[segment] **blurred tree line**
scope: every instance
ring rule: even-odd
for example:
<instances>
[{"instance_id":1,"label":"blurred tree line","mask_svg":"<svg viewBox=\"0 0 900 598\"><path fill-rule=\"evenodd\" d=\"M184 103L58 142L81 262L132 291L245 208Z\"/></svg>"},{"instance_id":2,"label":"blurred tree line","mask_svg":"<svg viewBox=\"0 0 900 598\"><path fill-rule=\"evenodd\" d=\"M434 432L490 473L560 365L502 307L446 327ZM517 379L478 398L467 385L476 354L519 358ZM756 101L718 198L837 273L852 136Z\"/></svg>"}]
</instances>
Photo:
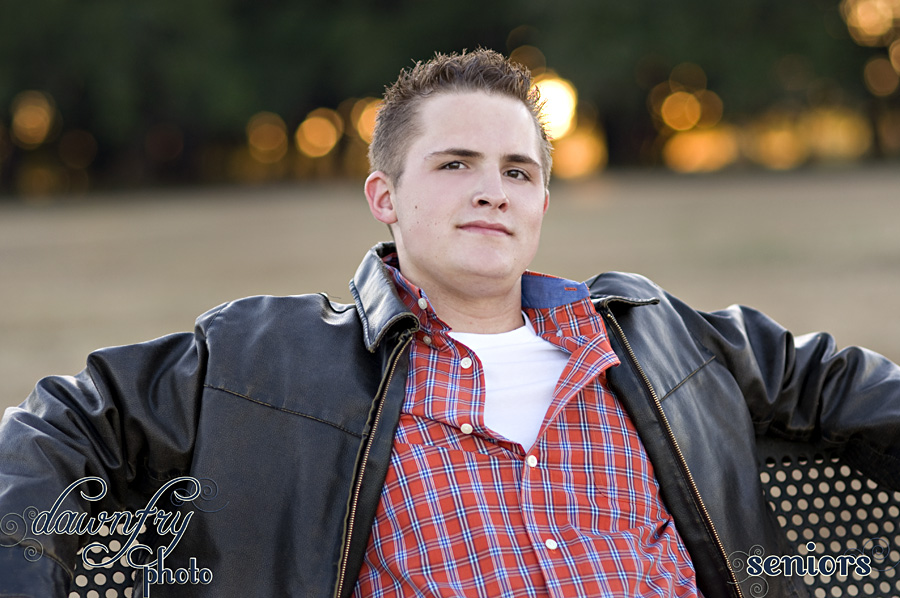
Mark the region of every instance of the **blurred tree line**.
<instances>
[{"instance_id":1,"label":"blurred tree line","mask_svg":"<svg viewBox=\"0 0 900 598\"><path fill-rule=\"evenodd\" d=\"M877 50L854 44L841 18L838 0L678 0L559 0L555 2L460 0L449 5L417 0L334 0L330 2L290 2L282 0L31 0L2 3L0 24L0 191L15 190L16 172L29 161L57 161L55 143L68 130L88 131L97 144L90 166L93 184L110 185L198 181L201 149L211 144L243 144L248 118L260 111L272 111L294 128L310 110L320 106L334 107L349 97L378 96L401 68L433 54L483 46L509 53L523 45L539 47L548 67L573 82L582 101L599 115L608 138L610 161L614 164L645 164L654 160L646 150L654 128L646 106L648 91L684 61L700 65L732 118L754 113L779 102L808 102L825 93L856 103L874 102L861 80L862 65ZM38 147L22 147L10 141L11 107L18 93L38 89L53 99L57 116L47 140ZM177 126L181 145L176 158L155 161L148 157L148 135L162 126Z\"/></svg>"}]
</instances>

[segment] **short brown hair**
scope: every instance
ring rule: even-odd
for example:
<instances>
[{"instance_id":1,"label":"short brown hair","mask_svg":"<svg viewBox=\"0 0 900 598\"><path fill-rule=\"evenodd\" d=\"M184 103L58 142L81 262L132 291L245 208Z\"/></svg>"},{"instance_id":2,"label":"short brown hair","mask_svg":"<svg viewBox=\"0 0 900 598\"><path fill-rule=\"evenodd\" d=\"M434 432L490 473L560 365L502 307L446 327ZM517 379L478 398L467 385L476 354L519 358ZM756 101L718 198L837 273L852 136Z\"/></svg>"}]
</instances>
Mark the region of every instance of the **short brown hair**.
<instances>
[{"instance_id":1,"label":"short brown hair","mask_svg":"<svg viewBox=\"0 0 900 598\"><path fill-rule=\"evenodd\" d=\"M386 173L396 184L402 174L404 161L417 127L416 116L418 103L427 98L440 93L466 91L481 91L508 96L521 101L532 114L541 143L541 160L544 185L548 185L552 161L550 141L543 126L538 89L532 86L532 78L527 68L510 62L506 57L492 50L479 49L472 52L444 54L437 53L434 58L424 63L419 60L412 69L403 69L397 81L385 89L383 106L378 111L372 141L369 147L369 159L372 171L380 170Z\"/></svg>"}]
</instances>

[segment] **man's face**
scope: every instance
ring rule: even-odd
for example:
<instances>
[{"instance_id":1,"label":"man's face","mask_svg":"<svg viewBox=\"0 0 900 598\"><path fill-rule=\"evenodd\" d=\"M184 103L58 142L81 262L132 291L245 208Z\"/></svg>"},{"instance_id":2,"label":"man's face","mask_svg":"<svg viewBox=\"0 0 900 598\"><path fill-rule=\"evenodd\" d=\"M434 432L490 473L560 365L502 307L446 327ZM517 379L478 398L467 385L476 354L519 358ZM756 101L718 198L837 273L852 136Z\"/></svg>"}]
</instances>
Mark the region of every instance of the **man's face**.
<instances>
[{"instance_id":1,"label":"man's face","mask_svg":"<svg viewBox=\"0 0 900 598\"><path fill-rule=\"evenodd\" d=\"M428 292L449 292L473 298L501 292L516 284L538 249L542 219L548 204L540 162L540 141L532 115L523 103L511 97L480 92L443 93L422 101L418 107L418 135L411 144L398 185L381 172L372 173L366 183L366 194L375 219L392 225L403 275Z\"/></svg>"}]
</instances>

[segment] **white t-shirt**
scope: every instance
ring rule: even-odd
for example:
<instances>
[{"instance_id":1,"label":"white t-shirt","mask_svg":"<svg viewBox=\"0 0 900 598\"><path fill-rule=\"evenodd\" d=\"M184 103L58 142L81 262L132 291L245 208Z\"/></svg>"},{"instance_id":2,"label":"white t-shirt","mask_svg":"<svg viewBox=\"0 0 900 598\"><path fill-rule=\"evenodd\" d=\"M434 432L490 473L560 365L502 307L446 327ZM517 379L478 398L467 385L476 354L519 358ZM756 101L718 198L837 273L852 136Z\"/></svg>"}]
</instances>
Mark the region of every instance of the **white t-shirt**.
<instances>
[{"instance_id":1,"label":"white t-shirt","mask_svg":"<svg viewBox=\"0 0 900 598\"><path fill-rule=\"evenodd\" d=\"M569 358L569 354L555 345L537 336L530 321L523 315L526 325L512 331L495 334L462 333L450 331L450 336L468 347L476 354L482 365L485 384L484 422L487 427L507 439L519 443L527 451L535 442L547 411L553 399L554 390Z\"/></svg>"}]
</instances>

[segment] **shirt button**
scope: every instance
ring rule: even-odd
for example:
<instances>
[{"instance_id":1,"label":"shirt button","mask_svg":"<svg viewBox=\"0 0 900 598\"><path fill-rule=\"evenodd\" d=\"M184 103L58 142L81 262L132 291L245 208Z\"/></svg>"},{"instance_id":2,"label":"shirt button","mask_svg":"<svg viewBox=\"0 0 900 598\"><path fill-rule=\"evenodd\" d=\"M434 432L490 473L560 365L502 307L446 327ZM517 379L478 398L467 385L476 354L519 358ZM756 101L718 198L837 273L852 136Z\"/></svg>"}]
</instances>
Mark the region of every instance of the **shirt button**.
<instances>
[{"instance_id":1,"label":"shirt button","mask_svg":"<svg viewBox=\"0 0 900 598\"><path fill-rule=\"evenodd\" d=\"M529 455L526 460L526 462L531 468L536 467L538 463L538 458L534 455Z\"/></svg>"},{"instance_id":2,"label":"shirt button","mask_svg":"<svg viewBox=\"0 0 900 598\"><path fill-rule=\"evenodd\" d=\"M419 298L417 304L418 302L418 306L423 310L426 310L428 307L428 303L426 299L424 298Z\"/></svg>"},{"instance_id":3,"label":"shirt button","mask_svg":"<svg viewBox=\"0 0 900 598\"><path fill-rule=\"evenodd\" d=\"M431 337L426 335L426 336L423 337L422 342L426 345L431 346L432 344L432 339Z\"/></svg>"},{"instance_id":4,"label":"shirt button","mask_svg":"<svg viewBox=\"0 0 900 598\"><path fill-rule=\"evenodd\" d=\"M545 544L546 548L550 550L555 550L558 548L558 544L555 540L551 538L552 539L547 539L544 544Z\"/></svg>"},{"instance_id":5,"label":"shirt button","mask_svg":"<svg viewBox=\"0 0 900 598\"><path fill-rule=\"evenodd\" d=\"M467 369L471 367L473 362L472 362L471 358L467 357L463 357L465 358L461 359L459 364L462 369Z\"/></svg>"},{"instance_id":6,"label":"shirt button","mask_svg":"<svg viewBox=\"0 0 900 598\"><path fill-rule=\"evenodd\" d=\"M463 423L460 427L460 431L464 434L468 435L472 433L474 429L472 425L468 423Z\"/></svg>"}]
</instances>

